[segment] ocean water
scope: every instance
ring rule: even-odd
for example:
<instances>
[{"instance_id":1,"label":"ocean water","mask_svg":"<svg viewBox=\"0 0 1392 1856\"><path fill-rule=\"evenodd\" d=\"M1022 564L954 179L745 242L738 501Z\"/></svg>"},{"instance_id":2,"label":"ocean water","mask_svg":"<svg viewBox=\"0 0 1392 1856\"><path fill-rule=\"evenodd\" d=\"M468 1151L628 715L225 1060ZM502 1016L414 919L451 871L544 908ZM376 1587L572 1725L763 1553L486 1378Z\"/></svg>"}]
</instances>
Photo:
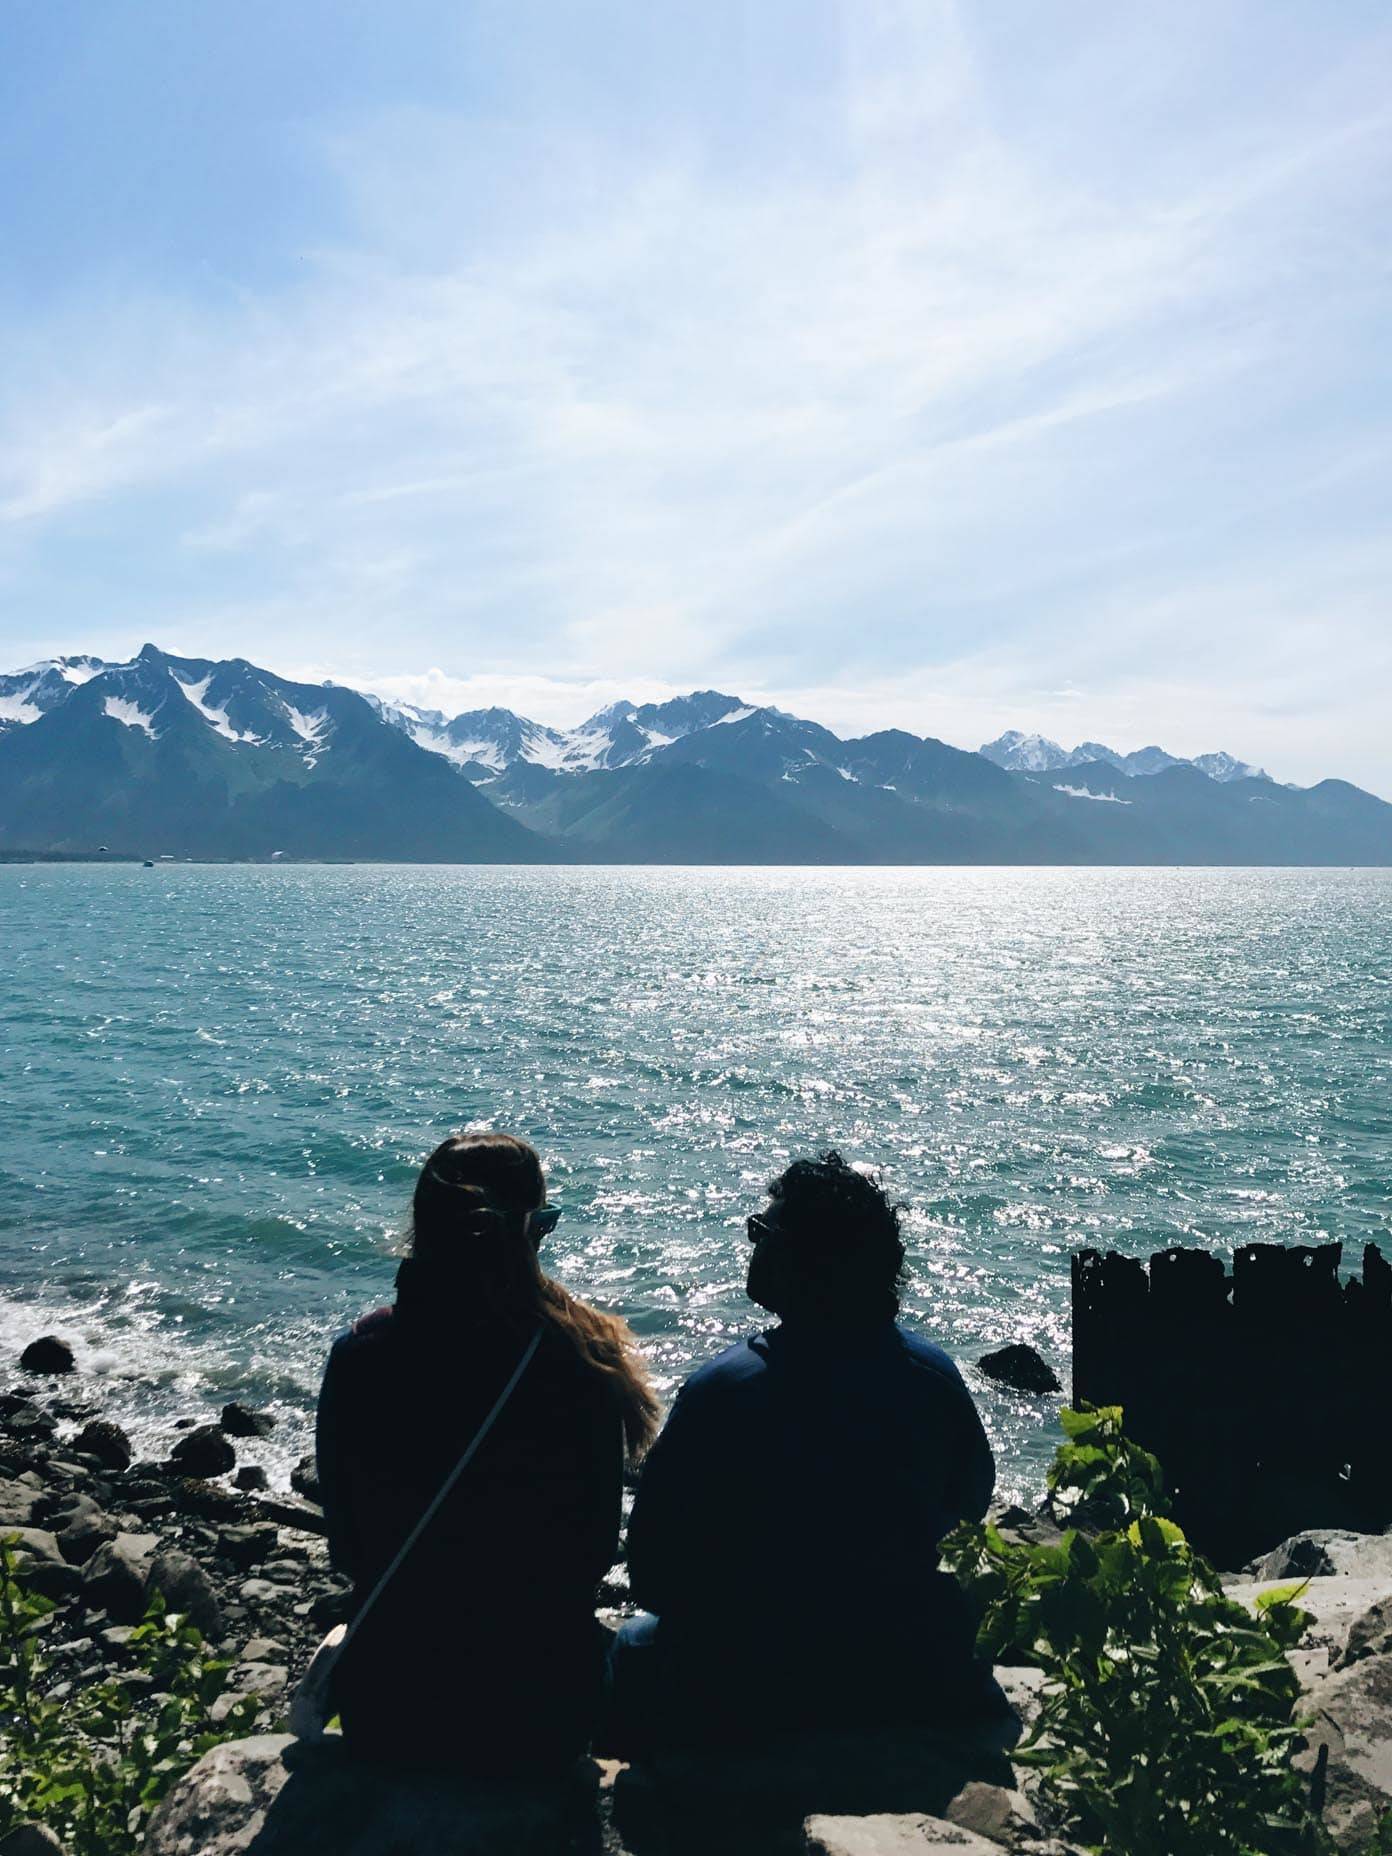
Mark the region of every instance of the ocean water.
<instances>
[{"instance_id":1,"label":"ocean water","mask_svg":"<svg viewBox=\"0 0 1392 1856\"><path fill-rule=\"evenodd\" d=\"M664 1390L760 1319L743 1297L744 1219L788 1157L829 1146L880 1167L905 1212L913 1275L906 1316L968 1362L992 1344L1027 1339L1067 1374L1069 1253L1089 1244L1142 1252L1177 1241L1223 1249L1250 1239L1343 1239L1347 1254L1392 1235L1392 872L1000 869L828 870L0 866L0 1362L52 1327L76 1340L85 1388L159 1450L176 1418L209 1416L231 1395L270 1405L280 1418L273 1440L241 1449L281 1480L307 1443L318 1376L329 1340L355 1313L387 1300L414 1173L425 1152L451 1128L496 1124L536 1140L564 1212L546 1261L573 1289L628 1316ZM974 1380L1010 1492L1038 1483L1057 1401L1024 1398Z\"/></svg>"}]
</instances>

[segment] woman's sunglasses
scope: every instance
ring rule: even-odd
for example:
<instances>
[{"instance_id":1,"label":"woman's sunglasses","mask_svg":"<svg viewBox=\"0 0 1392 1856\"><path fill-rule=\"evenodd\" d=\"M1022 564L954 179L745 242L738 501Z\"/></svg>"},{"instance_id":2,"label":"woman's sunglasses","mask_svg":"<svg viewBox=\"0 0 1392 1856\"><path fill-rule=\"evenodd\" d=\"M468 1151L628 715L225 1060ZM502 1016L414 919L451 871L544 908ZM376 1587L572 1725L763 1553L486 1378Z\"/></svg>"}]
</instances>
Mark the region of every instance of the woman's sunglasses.
<instances>
[{"instance_id":1,"label":"woman's sunglasses","mask_svg":"<svg viewBox=\"0 0 1392 1856\"><path fill-rule=\"evenodd\" d=\"M562 1215L562 1207L555 1205L545 1205L534 1210L529 1214L528 1233L533 1239L539 1241L553 1232Z\"/></svg>"}]
</instances>

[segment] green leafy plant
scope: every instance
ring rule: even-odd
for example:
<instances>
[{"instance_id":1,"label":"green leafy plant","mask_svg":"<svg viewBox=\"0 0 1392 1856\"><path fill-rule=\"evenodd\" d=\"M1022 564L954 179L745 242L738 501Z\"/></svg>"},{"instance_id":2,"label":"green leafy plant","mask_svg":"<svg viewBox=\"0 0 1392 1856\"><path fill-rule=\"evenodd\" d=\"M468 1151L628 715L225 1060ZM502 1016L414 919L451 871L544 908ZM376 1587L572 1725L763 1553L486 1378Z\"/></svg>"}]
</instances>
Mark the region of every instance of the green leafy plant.
<instances>
[{"instance_id":1,"label":"green leafy plant","mask_svg":"<svg viewBox=\"0 0 1392 1856\"><path fill-rule=\"evenodd\" d=\"M991 1525L962 1526L944 1543L945 1558L980 1609L982 1654L1037 1665L1046 1675L1040 1716L1015 1758L1038 1769L1043 1794L1070 1835L1105 1856L1274 1856L1319 1848L1302 1784L1290 1766L1299 1683L1286 1655L1310 1622L1297 1603L1303 1586L1264 1593L1255 1614L1226 1596L1218 1575L1165 1513L1160 1465L1125 1437L1118 1407L1063 1412L1065 1439L1049 1477L1049 1502L1059 1519L1086 1520L1093 1532L1071 1525L1056 1546L1012 1542Z\"/></svg>"},{"instance_id":2,"label":"green leafy plant","mask_svg":"<svg viewBox=\"0 0 1392 1856\"><path fill-rule=\"evenodd\" d=\"M52 1602L27 1588L8 1543L0 1539L0 1836L20 1822L39 1821L54 1830L72 1856L124 1856L137 1850L149 1815L177 1778L212 1745L245 1734L259 1723L265 1704L255 1696L239 1697L218 1723L209 1712L226 1687L230 1664L207 1656L201 1633L156 1597L128 1643L129 1669L62 1693L44 1645L55 1608Z\"/></svg>"}]
</instances>

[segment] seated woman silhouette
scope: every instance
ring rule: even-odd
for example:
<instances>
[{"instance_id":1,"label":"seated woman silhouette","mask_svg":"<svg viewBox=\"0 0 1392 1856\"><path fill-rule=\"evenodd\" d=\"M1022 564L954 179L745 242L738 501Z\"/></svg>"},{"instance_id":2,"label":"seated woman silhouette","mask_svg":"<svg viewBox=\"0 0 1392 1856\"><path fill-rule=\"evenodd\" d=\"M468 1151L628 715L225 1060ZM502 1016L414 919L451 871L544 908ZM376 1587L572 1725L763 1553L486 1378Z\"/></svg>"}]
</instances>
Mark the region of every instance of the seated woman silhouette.
<instances>
[{"instance_id":1,"label":"seated woman silhouette","mask_svg":"<svg viewBox=\"0 0 1392 1856\"><path fill-rule=\"evenodd\" d=\"M831 1154L796 1161L771 1185L769 1205L746 1221L752 1246L746 1293L781 1320L711 1360L685 1383L646 1464L628 1528L628 1570L634 1599L650 1613L624 1625L614 1654L615 1710L603 1750L640 1754L660 1743L759 1738L793 1728L941 1720L997 1705L998 1692L973 1662L974 1624L954 1580L935 1570L939 1540L955 1523L984 1515L995 1483L993 1457L973 1400L948 1355L897 1322L905 1256L897 1209L875 1181Z\"/></svg>"},{"instance_id":2,"label":"seated woman silhouette","mask_svg":"<svg viewBox=\"0 0 1392 1856\"><path fill-rule=\"evenodd\" d=\"M319 1403L317 1453L332 1561L353 1580L353 1603L362 1604L462 1457L538 1334L538 1347L459 1480L345 1647L334 1676L334 1697L349 1748L360 1757L489 1773L544 1770L573 1760L588 1744L603 1677L604 1637L594 1615L595 1587L617 1554L624 1450L640 1456L654 1432L658 1408L625 1323L583 1304L541 1270L536 1247L556 1223L536 1151L513 1135L481 1133L449 1138L428 1158L414 1190L411 1255L398 1267L395 1304L363 1317L331 1349Z\"/></svg>"}]
</instances>

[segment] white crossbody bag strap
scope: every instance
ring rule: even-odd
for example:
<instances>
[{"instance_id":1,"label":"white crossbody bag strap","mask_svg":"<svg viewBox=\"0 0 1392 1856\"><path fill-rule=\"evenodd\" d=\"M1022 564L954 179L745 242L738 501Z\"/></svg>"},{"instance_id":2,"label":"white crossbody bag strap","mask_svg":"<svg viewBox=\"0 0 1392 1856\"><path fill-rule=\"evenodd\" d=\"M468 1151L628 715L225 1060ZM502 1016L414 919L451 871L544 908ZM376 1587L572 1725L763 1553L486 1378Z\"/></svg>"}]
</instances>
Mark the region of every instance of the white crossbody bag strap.
<instances>
[{"instance_id":1,"label":"white crossbody bag strap","mask_svg":"<svg viewBox=\"0 0 1392 1856\"><path fill-rule=\"evenodd\" d=\"M340 1649L345 1650L359 1627L398 1571L445 1501L504 1409L537 1351L543 1331L538 1327L505 1386L461 1457L416 1525L375 1585L348 1627Z\"/></svg>"}]
</instances>

